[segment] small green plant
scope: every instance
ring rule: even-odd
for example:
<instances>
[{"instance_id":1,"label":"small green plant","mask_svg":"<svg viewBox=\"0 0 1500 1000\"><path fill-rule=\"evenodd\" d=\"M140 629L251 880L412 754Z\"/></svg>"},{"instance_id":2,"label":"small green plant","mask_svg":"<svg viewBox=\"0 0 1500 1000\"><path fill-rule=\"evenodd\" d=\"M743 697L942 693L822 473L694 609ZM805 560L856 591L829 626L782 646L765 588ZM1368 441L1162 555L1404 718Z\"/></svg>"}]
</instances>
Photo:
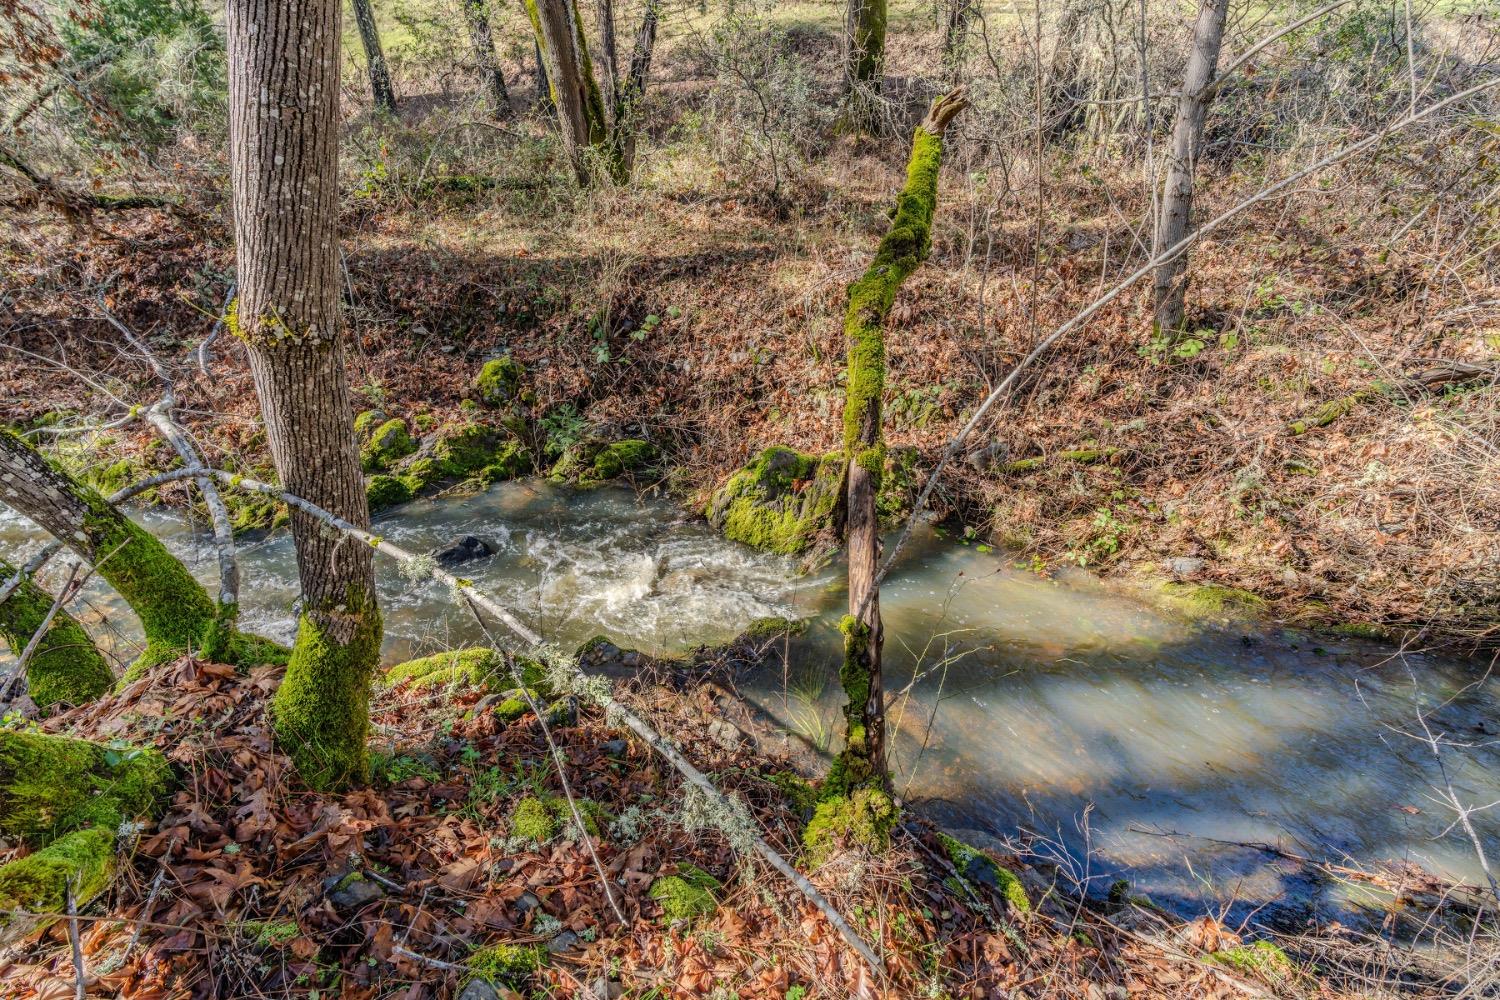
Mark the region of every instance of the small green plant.
<instances>
[{"instance_id":1,"label":"small green plant","mask_svg":"<svg viewBox=\"0 0 1500 1000\"><path fill-rule=\"evenodd\" d=\"M546 412L539 422L544 438L543 449L546 455L554 459L559 457L581 439L587 428L587 422L572 403L564 403Z\"/></svg>"}]
</instances>

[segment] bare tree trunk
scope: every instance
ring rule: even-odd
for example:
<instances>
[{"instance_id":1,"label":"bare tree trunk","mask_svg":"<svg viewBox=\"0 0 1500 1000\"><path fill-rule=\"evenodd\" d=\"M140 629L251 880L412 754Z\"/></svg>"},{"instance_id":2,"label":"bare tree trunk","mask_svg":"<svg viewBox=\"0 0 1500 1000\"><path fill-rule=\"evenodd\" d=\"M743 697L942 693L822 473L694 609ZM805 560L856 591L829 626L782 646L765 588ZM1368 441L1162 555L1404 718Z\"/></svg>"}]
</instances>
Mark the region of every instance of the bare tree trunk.
<instances>
[{"instance_id":1,"label":"bare tree trunk","mask_svg":"<svg viewBox=\"0 0 1500 1000\"><path fill-rule=\"evenodd\" d=\"M644 92L654 51L659 19L659 0L647 0L640 24L636 32L626 92L626 101L636 101Z\"/></svg>"},{"instance_id":2,"label":"bare tree trunk","mask_svg":"<svg viewBox=\"0 0 1500 1000\"><path fill-rule=\"evenodd\" d=\"M1168 155L1167 172L1156 237L1157 251L1174 246L1191 232L1195 166L1201 142L1205 117L1221 48L1229 0L1202 0L1194 32L1193 48L1186 68ZM1173 259L1157 266L1154 276L1155 325L1158 333L1171 334L1181 329L1184 321L1188 255L1185 251Z\"/></svg>"},{"instance_id":3,"label":"bare tree trunk","mask_svg":"<svg viewBox=\"0 0 1500 1000\"><path fill-rule=\"evenodd\" d=\"M826 786L835 796L860 788L886 789L888 782L885 752L882 670L883 629L880 615L877 577L880 545L876 500L886 462L881 416L885 377L884 325L901 284L927 257L946 127L968 103L964 87L938 100L914 136L906 183L897 200L896 212L868 270L851 287L845 323L848 357L844 436L846 468L846 543L848 559L849 614L840 625L845 637L845 659L840 678L848 697L846 743Z\"/></svg>"},{"instance_id":4,"label":"bare tree trunk","mask_svg":"<svg viewBox=\"0 0 1500 1000\"><path fill-rule=\"evenodd\" d=\"M599 23L601 45L604 62L603 72L605 97L607 104L609 123L612 127L618 123L622 110L622 96L618 76L618 64L615 23L612 0L597 0L597 15Z\"/></svg>"},{"instance_id":5,"label":"bare tree trunk","mask_svg":"<svg viewBox=\"0 0 1500 1000\"><path fill-rule=\"evenodd\" d=\"M1085 16L1090 0L1064 0L1047 81L1048 132L1054 141L1063 139L1083 122L1083 111L1080 74L1081 68L1080 44L1085 24Z\"/></svg>"},{"instance_id":6,"label":"bare tree trunk","mask_svg":"<svg viewBox=\"0 0 1500 1000\"><path fill-rule=\"evenodd\" d=\"M487 86L498 114L509 111L509 96L503 73L496 54L486 0L463 0L464 10L471 42L482 85Z\"/></svg>"},{"instance_id":7,"label":"bare tree trunk","mask_svg":"<svg viewBox=\"0 0 1500 1000\"><path fill-rule=\"evenodd\" d=\"M943 63L950 82L957 83L963 59L963 51L970 24L976 12L976 0L949 0L943 47Z\"/></svg>"},{"instance_id":8,"label":"bare tree trunk","mask_svg":"<svg viewBox=\"0 0 1500 1000\"><path fill-rule=\"evenodd\" d=\"M370 523L344 360L339 302L337 222L338 196L337 170L340 0L229 0L226 27L230 72L230 152L239 296L231 312L235 332L246 344L273 460L285 489L360 527ZM297 637L285 677L274 699L275 733L310 786L332 789L365 780L368 695L382 637L370 549L329 535L315 518L294 509L291 516L303 605Z\"/></svg>"},{"instance_id":9,"label":"bare tree trunk","mask_svg":"<svg viewBox=\"0 0 1500 1000\"><path fill-rule=\"evenodd\" d=\"M14 434L0 429L0 500L43 528L93 566L132 608L140 619L147 643L146 650L127 673L127 679L190 650L208 658L245 662L258 656L263 663L273 645L236 634L232 629L236 608L217 606L188 570L155 538L124 515L95 490L66 474Z\"/></svg>"},{"instance_id":10,"label":"bare tree trunk","mask_svg":"<svg viewBox=\"0 0 1500 1000\"><path fill-rule=\"evenodd\" d=\"M373 10L371 0L351 0L360 37L366 57L373 101L377 108L392 115L396 113L396 101Z\"/></svg>"},{"instance_id":11,"label":"bare tree trunk","mask_svg":"<svg viewBox=\"0 0 1500 1000\"><path fill-rule=\"evenodd\" d=\"M596 171L589 155L593 150L609 178L621 183L628 179L628 170L609 128L602 97L594 75L582 27L571 0L525 0L543 56L566 153L581 185L592 183Z\"/></svg>"},{"instance_id":12,"label":"bare tree trunk","mask_svg":"<svg viewBox=\"0 0 1500 1000\"><path fill-rule=\"evenodd\" d=\"M28 695L43 711L58 703L83 704L108 691L114 681L113 673L81 624L63 609L59 609L47 623L55 599L20 570L0 558L0 588L15 580L16 588L0 601L0 632L16 657L20 657L38 631L47 628L25 664Z\"/></svg>"},{"instance_id":13,"label":"bare tree trunk","mask_svg":"<svg viewBox=\"0 0 1500 1000\"><path fill-rule=\"evenodd\" d=\"M879 132L878 99L882 82L887 15L887 0L848 0L846 16L845 90L853 126L859 131Z\"/></svg>"}]
</instances>

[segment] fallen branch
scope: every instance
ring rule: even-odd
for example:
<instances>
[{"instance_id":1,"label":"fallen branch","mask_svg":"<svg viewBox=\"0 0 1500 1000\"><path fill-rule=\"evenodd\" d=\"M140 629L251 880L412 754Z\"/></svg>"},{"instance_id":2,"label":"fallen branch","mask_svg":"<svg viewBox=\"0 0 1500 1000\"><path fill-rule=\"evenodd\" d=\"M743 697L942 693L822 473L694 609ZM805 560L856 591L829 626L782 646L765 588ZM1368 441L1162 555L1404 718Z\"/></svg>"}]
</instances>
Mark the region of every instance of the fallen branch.
<instances>
[{"instance_id":1,"label":"fallen branch","mask_svg":"<svg viewBox=\"0 0 1500 1000\"><path fill-rule=\"evenodd\" d=\"M603 708L608 718L618 719L679 771L692 785L723 807L727 814L742 820L740 825L723 830L737 850L755 852L797 888L828 920L877 977L884 981L885 970L872 949L813 884L780 855L757 833L742 803L725 795L648 723L614 698L606 679L585 674L573 663L568 668L575 682L574 691ZM473 602L504 624L540 656L556 664L558 657L546 647L541 637L471 582L444 571L431 557L414 554L302 498L260 481L220 470L197 466L161 473L135 485L136 492L174 481L210 476L231 487L275 497L294 508L400 562L414 581L432 580L445 584L453 594Z\"/></svg>"}]
</instances>

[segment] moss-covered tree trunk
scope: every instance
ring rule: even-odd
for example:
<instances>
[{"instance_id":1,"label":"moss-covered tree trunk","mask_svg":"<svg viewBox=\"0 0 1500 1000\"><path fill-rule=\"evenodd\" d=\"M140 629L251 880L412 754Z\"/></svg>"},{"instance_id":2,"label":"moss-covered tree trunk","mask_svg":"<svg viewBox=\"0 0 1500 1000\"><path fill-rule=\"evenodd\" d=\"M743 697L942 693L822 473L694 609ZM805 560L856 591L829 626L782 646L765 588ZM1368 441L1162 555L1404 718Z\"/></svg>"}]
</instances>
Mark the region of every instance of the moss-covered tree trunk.
<instances>
[{"instance_id":1,"label":"moss-covered tree trunk","mask_svg":"<svg viewBox=\"0 0 1500 1000\"><path fill-rule=\"evenodd\" d=\"M589 185L600 172L616 183L628 181L629 167L609 125L602 95L595 77L582 24L572 0L524 0L544 59L552 100L555 106L565 150L580 184Z\"/></svg>"},{"instance_id":2,"label":"moss-covered tree trunk","mask_svg":"<svg viewBox=\"0 0 1500 1000\"><path fill-rule=\"evenodd\" d=\"M365 52L373 102L378 109L393 116L397 112L396 101L371 0L351 0L362 45Z\"/></svg>"},{"instance_id":3,"label":"moss-covered tree trunk","mask_svg":"<svg viewBox=\"0 0 1500 1000\"><path fill-rule=\"evenodd\" d=\"M882 83L887 19L887 0L848 0L845 31L846 39L844 83L850 123L859 131L880 132L879 97Z\"/></svg>"},{"instance_id":4,"label":"moss-covered tree trunk","mask_svg":"<svg viewBox=\"0 0 1500 1000\"><path fill-rule=\"evenodd\" d=\"M0 731L0 838L32 848L32 855L0 866L0 947L49 923L64 912L69 892L81 907L108 886L115 867L117 836L125 822L154 815L170 786L171 772L162 755L150 749L107 747L89 742L39 734Z\"/></svg>"},{"instance_id":5,"label":"moss-covered tree trunk","mask_svg":"<svg viewBox=\"0 0 1500 1000\"><path fill-rule=\"evenodd\" d=\"M503 73L495 50L488 7L485 0L463 0L464 11L477 68L482 83L488 90L497 115L509 112L509 96Z\"/></svg>"},{"instance_id":6,"label":"moss-covered tree trunk","mask_svg":"<svg viewBox=\"0 0 1500 1000\"><path fill-rule=\"evenodd\" d=\"M44 711L58 704L83 704L108 691L114 680L111 669L82 626L64 609L59 608L25 665L28 695ZM0 631L15 656L19 657L45 623L54 603L53 597L7 562L0 559L0 588L15 579L15 588L0 603Z\"/></svg>"},{"instance_id":7,"label":"moss-covered tree trunk","mask_svg":"<svg viewBox=\"0 0 1500 1000\"><path fill-rule=\"evenodd\" d=\"M285 489L362 528L370 523L345 365L339 304L337 170L340 0L229 0L225 22L229 56L230 152L239 297L230 313L234 331L246 345L273 461ZM297 640L273 705L276 735L310 786L333 789L364 781L367 770L368 697L383 630L374 585L372 550L326 531L318 519L294 509L291 516L302 601Z\"/></svg>"},{"instance_id":8,"label":"moss-covered tree trunk","mask_svg":"<svg viewBox=\"0 0 1500 1000\"><path fill-rule=\"evenodd\" d=\"M1168 155L1167 172L1157 229L1156 249L1159 254L1180 242L1191 232L1195 168L1227 17L1228 0L1202 0L1194 31L1193 47L1185 72ZM1153 278L1156 331L1171 336L1182 329L1185 315L1185 296L1188 277L1188 255L1185 251L1156 267Z\"/></svg>"},{"instance_id":9,"label":"moss-covered tree trunk","mask_svg":"<svg viewBox=\"0 0 1500 1000\"><path fill-rule=\"evenodd\" d=\"M127 672L127 680L154 665L191 651L208 658L244 663L275 656L275 645L234 632L234 606L218 606L189 572L159 541L124 515L95 490L71 477L10 431L0 430L0 500L41 526L91 564L139 616L148 646Z\"/></svg>"},{"instance_id":10,"label":"moss-covered tree trunk","mask_svg":"<svg viewBox=\"0 0 1500 1000\"><path fill-rule=\"evenodd\" d=\"M845 744L829 782L830 793L843 794L858 788L884 788L887 782L881 661L883 638L877 577L880 545L876 500L885 463L885 446L882 430L882 400L885 383L884 326L900 286L928 255L945 130L955 115L967 105L966 91L961 87L935 102L925 121L915 130L905 186L898 197L894 217L866 273L851 286L846 318L847 379L844 434L849 613L844 620L845 656L841 677L847 698Z\"/></svg>"}]
</instances>

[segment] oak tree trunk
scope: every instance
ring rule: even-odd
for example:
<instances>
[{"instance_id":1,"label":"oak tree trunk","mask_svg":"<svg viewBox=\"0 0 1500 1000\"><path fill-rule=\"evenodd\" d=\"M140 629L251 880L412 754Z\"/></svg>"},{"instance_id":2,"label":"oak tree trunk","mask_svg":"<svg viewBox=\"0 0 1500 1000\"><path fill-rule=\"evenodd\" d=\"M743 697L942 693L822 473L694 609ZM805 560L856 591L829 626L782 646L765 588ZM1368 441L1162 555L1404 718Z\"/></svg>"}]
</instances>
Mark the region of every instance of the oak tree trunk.
<instances>
[{"instance_id":1,"label":"oak tree trunk","mask_svg":"<svg viewBox=\"0 0 1500 1000\"><path fill-rule=\"evenodd\" d=\"M1156 249L1159 254L1174 246L1191 233L1195 165L1200 147L1211 85L1215 77L1227 14L1228 0L1202 0L1194 31L1193 49L1187 64L1168 154L1167 171L1156 238ZM1156 267L1153 283L1156 331L1170 336L1181 330L1184 320L1188 257L1186 250Z\"/></svg>"},{"instance_id":2,"label":"oak tree trunk","mask_svg":"<svg viewBox=\"0 0 1500 1000\"><path fill-rule=\"evenodd\" d=\"M396 101L373 10L371 0L351 0L361 41L366 57L373 102L378 109L394 116L396 110Z\"/></svg>"},{"instance_id":3,"label":"oak tree trunk","mask_svg":"<svg viewBox=\"0 0 1500 1000\"><path fill-rule=\"evenodd\" d=\"M880 131L879 98L882 83L887 16L887 0L848 0L845 29L846 41L844 84L852 126L860 131L875 132Z\"/></svg>"},{"instance_id":4,"label":"oak tree trunk","mask_svg":"<svg viewBox=\"0 0 1500 1000\"><path fill-rule=\"evenodd\" d=\"M464 11L477 68L481 78L481 84L487 88L498 114L509 110L509 100L507 86L496 54L486 0L463 0Z\"/></svg>"},{"instance_id":5,"label":"oak tree trunk","mask_svg":"<svg viewBox=\"0 0 1500 1000\"><path fill-rule=\"evenodd\" d=\"M246 344L273 461L286 490L362 528L370 522L354 429L339 311L337 219L337 170L340 0L229 0L226 24L230 72L230 156L239 296L231 312L235 332ZM303 607L288 671L273 701L276 734L310 786L332 789L365 780L369 688L382 637L370 548L324 530L316 519L293 508L291 518Z\"/></svg>"},{"instance_id":6,"label":"oak tree trunk","mask_svg":"<svg viewBox=\"0 0 1500 1000\"><path fill-rule=\"evenodd\" d=\"M612 128L620 120L622 95L618 77L618 59L613 4L612 0L597 0L597 15L599 23L601 48L603 57L603 80L604 96L607 102L609 124Z\"/></svg>"},{"instance_id":7,"label":"oak tree trunk","mask_svg":"<svg viewBox=\"0 0 1500 1000\"><path fill-rule=\"evenodd\" d=\"M609 128L601 92L595 79L584 33L572 0L525 0L544 60L566 154L581 185L591 184L600 170L613 180L622 184L628 178L628 169Z\"/></svg>"}]
</instances>

